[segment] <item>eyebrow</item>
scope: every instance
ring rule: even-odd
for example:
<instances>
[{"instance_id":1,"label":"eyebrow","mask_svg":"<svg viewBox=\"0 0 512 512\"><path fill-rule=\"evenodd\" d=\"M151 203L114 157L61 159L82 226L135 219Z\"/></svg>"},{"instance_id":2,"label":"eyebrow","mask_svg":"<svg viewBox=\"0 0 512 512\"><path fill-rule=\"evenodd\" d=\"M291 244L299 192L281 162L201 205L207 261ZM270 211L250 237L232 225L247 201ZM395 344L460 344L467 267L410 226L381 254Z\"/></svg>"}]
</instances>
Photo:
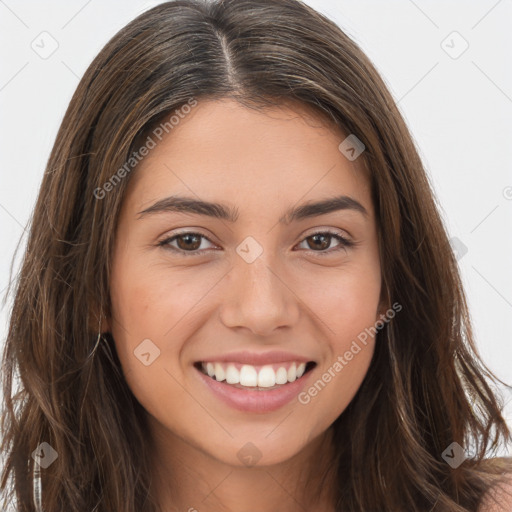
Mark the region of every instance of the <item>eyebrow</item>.
<instances>
[{"instance_id":1,"label":"eyebrow","mask_svg":"<svg viewBox=\"0 0 512 512\"><path fill-rule=\"evenodd\" d=\"M222 203L210 202L187 197L174 195L160 200L155 203L151 206L139 212L138 211L139 219L147 215L165 212L179 212L198 215L203 215L235 223L239 216L238 209L230 207ZM348 196L343 195L338 197L329 198L315 202L307 203L301 205L290 209L279 219L279 223L289 224L293 222L341 210L346 210L358 212L367 217L368 213L365 207L359 202L353 198Z\"/></svg>"}]
</instances>

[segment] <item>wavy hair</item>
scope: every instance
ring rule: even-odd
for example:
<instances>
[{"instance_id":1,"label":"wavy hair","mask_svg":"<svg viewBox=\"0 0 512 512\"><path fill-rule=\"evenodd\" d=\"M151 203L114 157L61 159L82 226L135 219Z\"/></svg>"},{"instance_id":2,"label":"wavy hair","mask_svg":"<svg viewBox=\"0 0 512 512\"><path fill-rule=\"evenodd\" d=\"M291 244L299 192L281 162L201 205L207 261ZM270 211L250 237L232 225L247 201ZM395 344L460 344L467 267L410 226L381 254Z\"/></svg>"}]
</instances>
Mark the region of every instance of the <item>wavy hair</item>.
<instances>
[{"instance_id":1,"label":"wavy hair","mask_svg":"<svg viewBox=\"0 0 512 512\"><path fill-rule=\"evenodd\" d=\"M102 313L110 314L109 283L116 226L124 191L137 166L99 200L97 192L128 159L154 124L191 100L233 98L249 108L260 109L293 101L309 108L347 134L355 134L367 147L361 157L369 177L376 214L384 289L404 310L381 330L369 370L354 399L333 424L335 447L333 467L337 484L335 510L350 512L442 511L475 512L485 492L511 470L510 460L488 457L512 437L502 416L500 398L493 389L496 379L477 353L460 275L429 181L407 126L378 72L360 48L334 22L297 0L177 0L158 5L134 19L108 42L85 72L67 109L50 155L33 215L21 269L12 286L13 303L3 358L4 407L2 422L4 464L1 485L19 512L38 512L37 503L47 512L154 512L159 508L152 497L144 411L126 384L110 333L97 333ZM453 441L473 449L472 455L457 468L450 467L441 456ZM32 455L42 442L47 442L59 456L48 468L40 468Z\"/></svg>"}]
</instances>

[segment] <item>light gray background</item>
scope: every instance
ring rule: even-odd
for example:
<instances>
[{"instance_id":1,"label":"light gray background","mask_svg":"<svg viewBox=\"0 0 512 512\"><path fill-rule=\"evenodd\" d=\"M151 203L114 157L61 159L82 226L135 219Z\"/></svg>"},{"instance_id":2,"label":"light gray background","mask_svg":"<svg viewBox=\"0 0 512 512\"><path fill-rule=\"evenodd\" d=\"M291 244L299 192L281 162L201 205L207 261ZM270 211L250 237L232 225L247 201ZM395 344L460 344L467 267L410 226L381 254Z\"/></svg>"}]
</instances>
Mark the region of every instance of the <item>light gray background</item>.
<instances>
[{"instance_id":1,"label":"light gray background","mask_svg":"<svg viewBox=\"0 0 512 512\"><path fill-rule=\"evenodd\" d=\"M364 50L384 77L408 124L430 176L442 208L442 213L457 251L471 309L479 351L492 370L503 380L512 383L512 347L510 329L512 314L512 57L512 2L505 0L458 1L396 0L390 1L336 0L307 0L309 4L337 22ZM160 2L112 0L24 1L0 0L0 258L0 290L2 297L8 283L10 262L18 239L23 233L33 207L46 162L65 109L85 69L109 38L137 15ZM4 343L10 300L0 311L0 346ZM506 394L508 420L512 424L512 392ZM57 44L58 48L49 56L43 54Z\"/></svg>"}]
</instances>

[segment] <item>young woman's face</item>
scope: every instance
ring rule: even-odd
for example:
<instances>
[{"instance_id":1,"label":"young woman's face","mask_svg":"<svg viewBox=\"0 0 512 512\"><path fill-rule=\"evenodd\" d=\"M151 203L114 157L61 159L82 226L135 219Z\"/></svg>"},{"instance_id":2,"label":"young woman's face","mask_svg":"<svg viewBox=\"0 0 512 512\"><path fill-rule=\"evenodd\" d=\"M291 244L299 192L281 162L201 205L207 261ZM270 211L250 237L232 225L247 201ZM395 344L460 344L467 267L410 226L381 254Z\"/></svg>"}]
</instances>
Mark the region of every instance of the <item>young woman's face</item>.
<instances>
[{"instance_id":1,"label":"young woman's face","mask_svg":"<svg viewBox=\"0 0 512 512\"><path fill-rule=\"evenodd\" d=\"M349 161L338 147L346 136L296 107L257 112L231 100L199 102L164 138L153 147L135 170L123 204L117 231L111 283L112 317L108 321L129 387L147 412L155 436L170 447L176 442L230 465L271 464L290 459L326 430L351 402L368 369L376 341L368 332L380 318L381 276L375 219L369 186L359 160ZM339 198L333 208L316 208L312 205Z\"/></svg>"}]
</instances>

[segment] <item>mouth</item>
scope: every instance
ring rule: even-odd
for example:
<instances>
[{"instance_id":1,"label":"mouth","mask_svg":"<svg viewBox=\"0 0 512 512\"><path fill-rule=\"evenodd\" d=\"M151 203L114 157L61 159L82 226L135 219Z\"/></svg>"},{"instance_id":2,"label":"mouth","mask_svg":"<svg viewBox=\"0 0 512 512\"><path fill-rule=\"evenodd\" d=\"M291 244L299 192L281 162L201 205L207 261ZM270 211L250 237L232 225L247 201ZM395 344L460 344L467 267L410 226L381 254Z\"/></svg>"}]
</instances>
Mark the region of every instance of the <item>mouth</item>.
<instances>
[{"instance_id":1,"label":"mouth","mask_svg":"<svg viewBox=\"0 0 512 512\"><path fill-rule=\"evenodd\" d=\"M221 382L225 385L235 388L248 391L269 391L285 387L294 382L302 379L316 366L316 362L312 361L307 362L291 361L262 365L252 365L233 362L199 361L194 363L194 367L204 375L216 382Z\"/></svg>"}]
</instances>

